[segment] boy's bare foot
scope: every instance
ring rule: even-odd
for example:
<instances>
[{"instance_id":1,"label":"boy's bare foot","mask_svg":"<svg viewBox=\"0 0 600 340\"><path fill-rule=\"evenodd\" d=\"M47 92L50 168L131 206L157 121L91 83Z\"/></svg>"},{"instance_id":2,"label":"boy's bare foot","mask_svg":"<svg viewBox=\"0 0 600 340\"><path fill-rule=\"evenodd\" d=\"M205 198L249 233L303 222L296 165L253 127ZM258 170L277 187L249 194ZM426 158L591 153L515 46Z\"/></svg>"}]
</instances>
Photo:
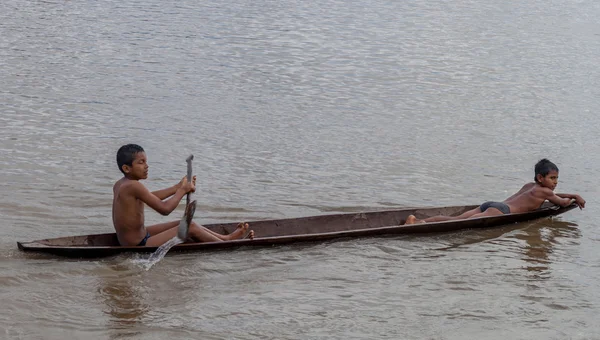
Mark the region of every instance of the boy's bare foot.
<instances>
[{"instance_id":1,"label":"boy's bare foot","mask_svg":"<svg viewBox=\"0 0 600 340\"><path fill-rule=\"evenodd\" d=\"M254 238L254 230L250 230L246 236L245 235L244 239L248 239L253 240Z\"/></svg>"},{"instance_id":2,"label":"boy's bare foot","mask_svg":"<svg viewBox=\"0 0 600 340\"><path fill-rule=\"evenodd\" d=\"M235 231L228 235L227 236L227 240L232 240L244 238L244 234L245 236L248 231L249 227L249 224L245 222L240 222L242 223L239 223ZM250 239L254 239L254 231L252 230L251 229L247 236L248 238L248 235Z\"/></svg>"},{"instance_id":3,"label":"boy's bare foot","mask_svg":"<svg viewBox=\"0 0 600 340\"><path fill-rule=\"evenodd\" d=\"M405 225L412 224L418 224L425 223L425 221L416 219L417 218L413 215L409 215L406 220Z\"/></svg>"}]
</instances>

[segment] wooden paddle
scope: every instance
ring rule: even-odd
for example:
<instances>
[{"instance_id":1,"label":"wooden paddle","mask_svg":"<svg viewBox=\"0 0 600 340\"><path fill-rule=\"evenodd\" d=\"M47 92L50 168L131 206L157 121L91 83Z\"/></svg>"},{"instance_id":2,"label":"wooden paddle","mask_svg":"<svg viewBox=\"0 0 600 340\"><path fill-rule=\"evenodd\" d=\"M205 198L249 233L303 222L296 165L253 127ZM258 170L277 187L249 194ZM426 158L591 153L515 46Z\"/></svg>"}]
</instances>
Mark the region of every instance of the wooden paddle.
<instances>
[{"instance_id":1,"label":"wooden paddle","mask_svg":"<svg viewBox=\"0 0 600 340\"><path fill-rule=\"evenodd\" d=\"M183 241L187 239L190 224L191 224L196 207L196 202L195 200L190 203L190 197L191 193L189 191L186 195L186 208L183 216L180 222L178 229L177 237ZM187 181L190 182L192 181L192 165L193 155L191 155L186 159L187 165Z\"/></svg>"}]
</instances>

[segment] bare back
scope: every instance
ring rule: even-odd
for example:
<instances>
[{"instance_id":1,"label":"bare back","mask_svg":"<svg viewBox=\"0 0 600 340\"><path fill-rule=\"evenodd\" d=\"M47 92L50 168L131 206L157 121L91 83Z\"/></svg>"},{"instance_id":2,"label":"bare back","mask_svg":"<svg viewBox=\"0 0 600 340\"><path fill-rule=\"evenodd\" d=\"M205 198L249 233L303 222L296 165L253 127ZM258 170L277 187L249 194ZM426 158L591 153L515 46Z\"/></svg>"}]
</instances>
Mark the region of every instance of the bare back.
<instances>
[{"instance_id":1,"label":"bare back","mask_svg":"<svg viewBox=\"0 0 600 340\"><path fill-rule=\"evenodd\" d=\"M520 213L530 211L537 209L548 199L554 196L551 190L543 187L533 182L526 184L515 194L504 201L509 207L511 213Z\"/></svg>"},{"instance_id":2,"label":"bare back","mask_svg":"<svg viewBox=\"0 0 600 340\"><path fill-rule=\"evenodd\" d=\"M115 183L113 190L114 196L112 210L113 224L119 240L120 244L125 245L137 245L146 235L146 231L144 225L144 203L133 194L133 186L142 184L136 181L128 179L124 177Z\"/></svg>"}]
</instances>

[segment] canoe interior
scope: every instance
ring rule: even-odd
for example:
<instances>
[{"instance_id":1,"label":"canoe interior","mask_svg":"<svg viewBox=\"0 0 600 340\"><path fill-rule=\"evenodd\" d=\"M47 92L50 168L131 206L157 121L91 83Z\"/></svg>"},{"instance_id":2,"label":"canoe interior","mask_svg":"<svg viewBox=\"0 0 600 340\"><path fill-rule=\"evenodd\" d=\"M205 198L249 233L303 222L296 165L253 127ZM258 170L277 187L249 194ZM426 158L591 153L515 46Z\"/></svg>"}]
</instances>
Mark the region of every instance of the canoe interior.
<instances>
[{"instance_id":1,"label":"canoe interior","mask_svg":"<svg viewBox=\"0 0 600 340\"><path fill-rule=\"evenodd\" d=\"M256 238L301 236L375 228L386 226L396 226L404 223L407 217L413 213L419 219L439 215L457 216L477 206L454 206L452 207L410 209L356 213L347 213L275 220L249 221L250 226L255 232ZM87 235L40 240L35 242L48 246L72 247L77 246L120 246L115 233L109 234ZM203 225L207 228L222 234L229 234L236 229L238 223L231 223L213 224Z\"/></svg>"}]
</instances>

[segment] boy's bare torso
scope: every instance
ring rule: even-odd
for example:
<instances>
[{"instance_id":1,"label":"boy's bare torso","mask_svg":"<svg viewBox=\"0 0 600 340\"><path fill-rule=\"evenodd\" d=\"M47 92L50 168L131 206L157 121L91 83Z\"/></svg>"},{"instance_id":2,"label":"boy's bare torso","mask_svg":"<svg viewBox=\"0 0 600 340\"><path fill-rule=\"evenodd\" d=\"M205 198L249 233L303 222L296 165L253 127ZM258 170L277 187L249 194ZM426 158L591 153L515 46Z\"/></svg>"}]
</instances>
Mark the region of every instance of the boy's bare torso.
<instances>
[{"instance_id":1,"label":"boy's bare torso","mask_svg":"<svg viewBox=\"0 0 600 340\"><path fill-rule=\"evenodd\" d=\"M125 245L135 245L146 236L146 231L144 225L144 203L131 194L131 185L134 185L133 181L126 178L123 178L116 182L113 188L113 222L120 244Z\"/></svg>"},{"instance_id":2,"label":"boy's bare torso","mask_svg":"<svg viewBox=\"0 0 600 340\"><path fill-rule=\"evenodd\" d=\"M534 210L539 208L544 202L547 198L547 194L542 187L533 182L526 184L516 193L510 197L503 201L503 202L509 206L511 213L520 213Z\"/></svg>"}]
</instances>

